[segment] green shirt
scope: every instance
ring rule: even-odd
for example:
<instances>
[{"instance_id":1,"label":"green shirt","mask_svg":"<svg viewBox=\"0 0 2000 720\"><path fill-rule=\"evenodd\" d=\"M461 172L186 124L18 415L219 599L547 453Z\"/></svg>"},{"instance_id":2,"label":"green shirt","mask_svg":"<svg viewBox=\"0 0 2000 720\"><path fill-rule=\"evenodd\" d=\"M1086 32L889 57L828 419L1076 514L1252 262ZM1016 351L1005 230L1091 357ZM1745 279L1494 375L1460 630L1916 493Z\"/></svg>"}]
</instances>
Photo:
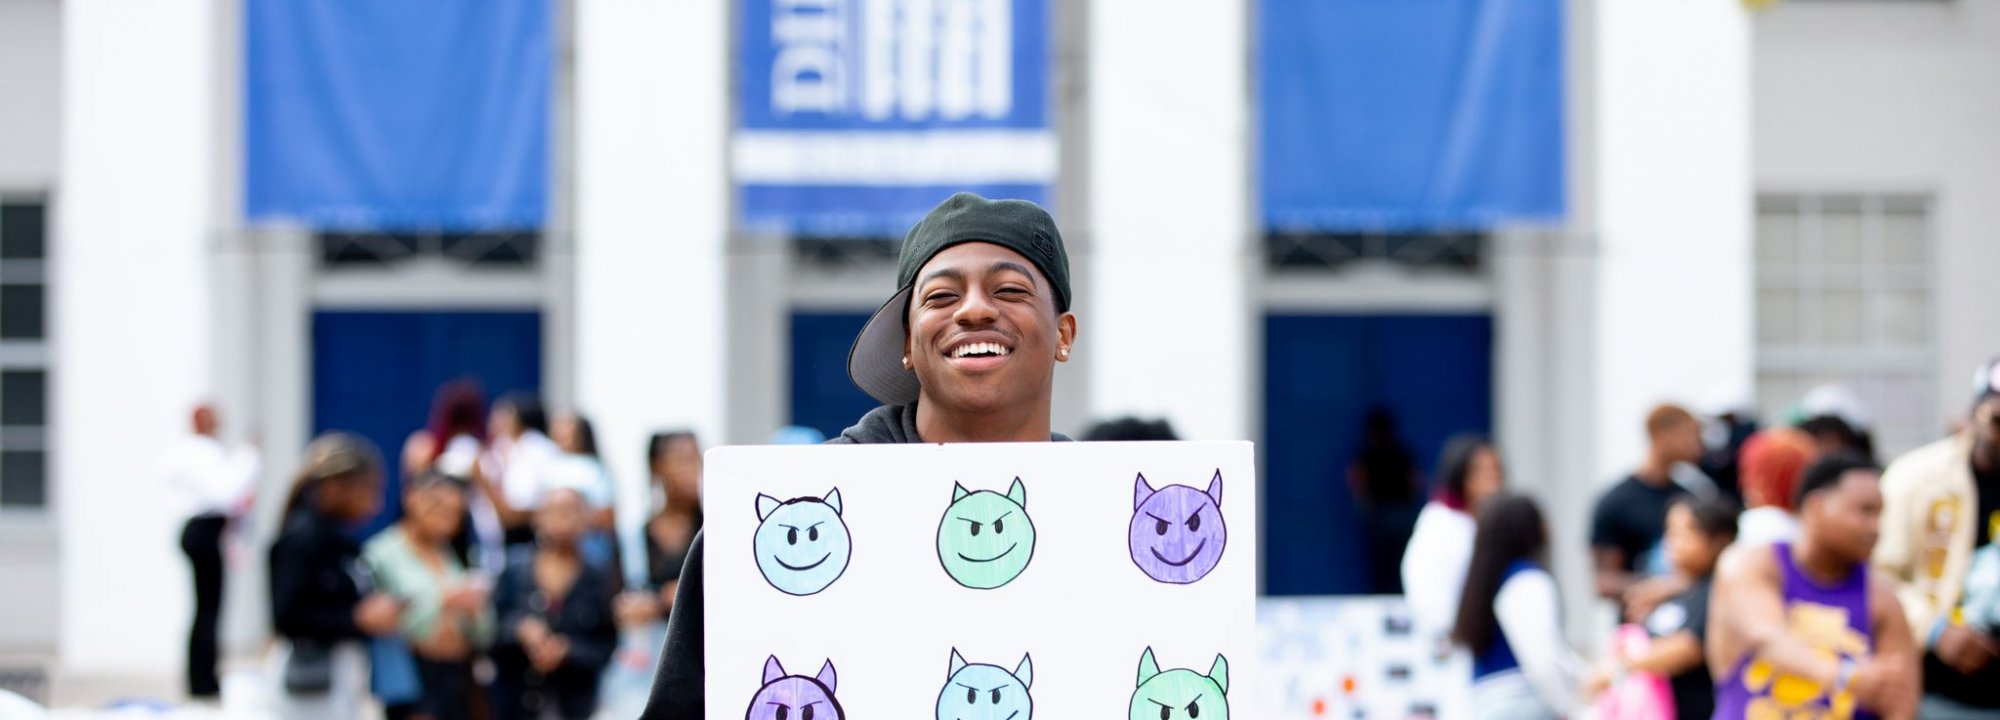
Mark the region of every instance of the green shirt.
<instances>
[{"instance_id":1,"label":"green shirt","mask_svg":"<svg viewBox=\"0 0 2000 720\"><path fill-rule=\"evenodd\" d=\"M363 549L362 558L374 575L378 588L396 597L409 601L402 618L401 637L414 644L426 641L434 636L445 617L442 604L445 592L466 582L470 576L458 559L449 552L442 552L443 568L441 572L427 564L418 556L401 525L386 529L367 542ZM472 618L459 618L459 630L474 649L491 645L495 629L495 618L489 602Z\"/></svg>"}]
</instances>

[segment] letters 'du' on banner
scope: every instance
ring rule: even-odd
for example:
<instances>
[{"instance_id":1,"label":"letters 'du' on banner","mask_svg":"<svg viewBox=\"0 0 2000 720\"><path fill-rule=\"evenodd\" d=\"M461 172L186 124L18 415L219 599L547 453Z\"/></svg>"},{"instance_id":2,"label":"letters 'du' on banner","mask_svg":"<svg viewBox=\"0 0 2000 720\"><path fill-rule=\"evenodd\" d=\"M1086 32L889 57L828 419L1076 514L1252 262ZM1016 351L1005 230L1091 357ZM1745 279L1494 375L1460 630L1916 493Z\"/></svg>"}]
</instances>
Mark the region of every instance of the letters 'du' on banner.
<instances>
[{"instance_id":1,"label":"letters 'du' on banner","mask_svg":"<svg viewBox=\"0 0 2000 720\"><path fill-rule=\"evenodd\" d=\"M737 66L740 103L730 162L742 231L754 234L836 237L901 237L927 210L957 190L970 190L992 198L1019 198L1046 204L1060 165L1050 112L1049 7L1045 0L741 0Z\"/></svg>"},{"instance_id":2,"label":"letters 'du' on banner","mask_svg":"<svg viewBox=\"0 0 2000 720\"><path fill-rule=\"evenodd\" d=\"M707 720L841 720L848 717L956 720L1031 720L1035 717L1225 720L1251 717L1256 654L1257 485L1250 443L1129 442L720 448L708 453L705 474L704 570Z\"/></svg>"}]
</instances>

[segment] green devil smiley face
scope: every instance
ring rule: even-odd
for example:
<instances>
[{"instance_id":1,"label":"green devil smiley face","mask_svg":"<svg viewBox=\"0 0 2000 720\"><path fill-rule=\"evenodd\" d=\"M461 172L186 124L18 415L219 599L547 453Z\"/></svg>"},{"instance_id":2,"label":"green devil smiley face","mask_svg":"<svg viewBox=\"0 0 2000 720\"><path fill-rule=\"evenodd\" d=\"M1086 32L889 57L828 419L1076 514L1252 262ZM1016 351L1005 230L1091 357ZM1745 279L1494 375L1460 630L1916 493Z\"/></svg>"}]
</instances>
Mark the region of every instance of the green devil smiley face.
<instances>
[{"instance_id":1,"label":"green devil smiley face","mask_svg":"<svg viewBox=\"0 0 2000 720\"><path fill-rule=\"evenodd\" d=\"M1229 684L1227 660L1218 654L1208 674L1204 675L1188 669L1172 669L1161 671L1150 647L1141 656L1137 687L1130 701L1128 720L1228 720L1229 710L1226 694Z\"/></svg>"},{"instance_id":2,"label":"green devil smiley face","mask_svg":"<svg viewBox=\"0 0 2000 720\"><path fill-rule=\"evenodd\" d=\"M940 522L937 539L938 556L947 574L964 587L975 589L993 589L1009 584L1025 570L1033 555L1036 535L1034 526L1025 509L1025 487L1017 476L1005 496L991 491L971 491L955 483L953 500Z\"/></svg>"}]
</instances>

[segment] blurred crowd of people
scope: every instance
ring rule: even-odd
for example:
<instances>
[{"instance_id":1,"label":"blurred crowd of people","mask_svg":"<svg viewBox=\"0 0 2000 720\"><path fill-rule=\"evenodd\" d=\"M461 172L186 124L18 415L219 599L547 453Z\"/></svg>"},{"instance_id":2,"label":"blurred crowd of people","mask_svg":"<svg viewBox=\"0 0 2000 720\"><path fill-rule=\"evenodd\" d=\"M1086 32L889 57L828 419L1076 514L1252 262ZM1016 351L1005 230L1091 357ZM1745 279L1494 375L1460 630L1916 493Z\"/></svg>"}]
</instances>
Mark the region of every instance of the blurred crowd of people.
<instances>
[{"instance_id":1,"label":"blurred crowd of people","mask_svg":"<svg viewBox=\"0 0 2000 720\"><path fill-rule=\"evenodd\" d=\"M366 705L379 705L390 719L444 720L636 716L645 701L682 565L701 523L702 448L689 431L659 432L647 444L648 500L620 505L621 490L599 459L593 425L575 412L549 417L531 395L509 395L490 405L472 381L455 381L439 389L426 427L409 436L400 453L400 496L385 500L385 464L379 449L360 435L331 431L312 440L285 499L282 524L268 552L270 614L278 640L269 660L276 717L355 719ZM194 698L217 696L216 621L223 579L219 537L228 518L243 515L257 470L254 452L226 450L216 438L215 410L203 407L194 414L194 435L174 453L171 478L187 499L182 544L194 573L197 601L188 650L188 692ZM360 531L387 502L395 522L365 538Z\"/></svg>"},{"instance_id":2,"label":"blurred crowd of people","mask_svg":"<svg viewBox=\"0 0 2000 720\"><path fill-rule=\"evenodd\" d=\"M1877 467L1872 441L1849 394L1816 390L1792 421L1765 428L1743 412L1704 419L1678 405L1660 405L1643 419L1648 449L1633 471L1600 495L1588 526L1593 588L1625 622L1595 663L1568 645L1546 518L1534 498L1511 491L1499 446L1482 436L1461 436L1446 444L1428 502L1412 455L1396 441L1393 417L1373 412L1348 482L1370 518L1371 574L1407 594L1417 627L1470 652L1477 714L1494 718L1562 717L1591 702L1601 717L1781 717L1786 716L1989 717L2000 709L2000 514L2000 360L1982 367L1973 407L1953 434ZM684 564L701 524L701 448L691 432L657 432L647 446L648 490L642 507L628 503L598 457L593 425L575 412L549 417L532 397L512 394L488 405L476 385L462 380L439 389L429 421L401 447L398 521L367 538L355 531L383 509L385 469L379 450L360 436L332 431L311 442L284 503L282 526L268 553L272 621L280 641L269 662L281 717L351 719L372 702L393 718L454 719L633 716L644 706ZM197 600L188 648L188 690L195 698L216 695L216 618L222 592L222 525L246 509L259 458L217 442L215 411L201 407L193 416L193 434L170 457ZM1086 440L1175 439L1166 422L1128 418L1098 424ZM788 427L774 441L817 442L818 433Z\"/></svg>"},{"instance_id":3,"label":"blurred crowd of people","mask_svg":"<svg viewBox=\"0 0 2000 720\"><path fill-rule=\"evenodd\" d=\"M277 537L268 550L270 614L278 641L267 660L277 717L351 719L378 705L390 720L637 717L648 697L683 567L702 524L702 449L691 431L656 432L647 443L648 492L642 508L620 506L620 488L599 458L594 425L579 413L548 414L532 395L506 395L489 405L476 382L461 379L439 388L425 426L408 437L399 454L400 497L386 499L385 459L374 443L354 433L328 432L310 442L288 492ZM219 441L217 410L204 405L193 414L193 431L169 456L168 480L184 504L183 548L190 561L197 599L187 654L187 691L192 699L219 697L217 634L224 576L223 527L249 513L260 460L252 447L229 448ZM1121 418L1097 424L1084 436L1091 440L1173 440L1176 434L1164 420ZM772 435L773 444L811 444L826 439L812 428L785 427ZM398 520L370 536L359 533L386 508Z\"/></svg>"},{"instance_id":4,"label":"blurred crowd of people","mask_svg":"<svg viewBox=\"0 0 2000 720\"><path fill-rule=\"evenodd\" d=\"M1564 640L1561 595L1549 566L1549 527L1535 499L1510 491L1498 449L1482 437L1458 437L1445 450L1435 494L1418 516L1400 559L1400 579L1419 627L1467 650L1473 658L1474 706L1481 718L1559 718L1593 703L1597 718L1820 717L1967 718L2000 716L2000 419L2000 359L1978 368L1972 407L1948 436L1896 458L1883 470L1850 392L1823 388L1808 395L1794 421L1761 429L1742 412L1704 420L1678 405L1660 405L1644 419L1649 449L1635 470L1599 496L1588 527L1594 592L1616 606L1621 622L1599 662L1591 663ZM1378 451L1356 468L1394 465L1395 455Z\"/></svg>"}]
</instances>

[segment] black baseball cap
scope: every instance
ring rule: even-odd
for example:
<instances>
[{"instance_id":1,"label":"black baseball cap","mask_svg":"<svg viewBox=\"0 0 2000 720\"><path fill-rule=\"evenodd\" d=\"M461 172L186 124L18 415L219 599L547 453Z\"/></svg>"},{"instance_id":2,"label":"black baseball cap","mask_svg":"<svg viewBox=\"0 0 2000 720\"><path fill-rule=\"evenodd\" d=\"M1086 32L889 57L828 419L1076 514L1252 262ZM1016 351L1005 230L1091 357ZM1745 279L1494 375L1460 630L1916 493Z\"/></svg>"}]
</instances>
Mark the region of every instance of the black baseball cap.
<instances>
[{"instance_id":1,"label":"black baseball cap","mask_svg":"<svg viewBox=\"0 0 2000 720\"><path fill-rule=\"evenodd\" d=\"M853 382L876 400L890 406L916 402L921 388L916 374L901 364L907 327L907 311L918 271L935 255L952 246L972 242L985 242L1008 248L1028 259L1053 286L1058 313L1069 311L1071 300L1069 265L1063 241L1050 214L1038 204L1023 200L989 200L971 192L959 192L939 204L911 229L902 244L897 273L897 291L873 315L853 343L848 360L848 372Z\"/></svg>"}]
</instances>

